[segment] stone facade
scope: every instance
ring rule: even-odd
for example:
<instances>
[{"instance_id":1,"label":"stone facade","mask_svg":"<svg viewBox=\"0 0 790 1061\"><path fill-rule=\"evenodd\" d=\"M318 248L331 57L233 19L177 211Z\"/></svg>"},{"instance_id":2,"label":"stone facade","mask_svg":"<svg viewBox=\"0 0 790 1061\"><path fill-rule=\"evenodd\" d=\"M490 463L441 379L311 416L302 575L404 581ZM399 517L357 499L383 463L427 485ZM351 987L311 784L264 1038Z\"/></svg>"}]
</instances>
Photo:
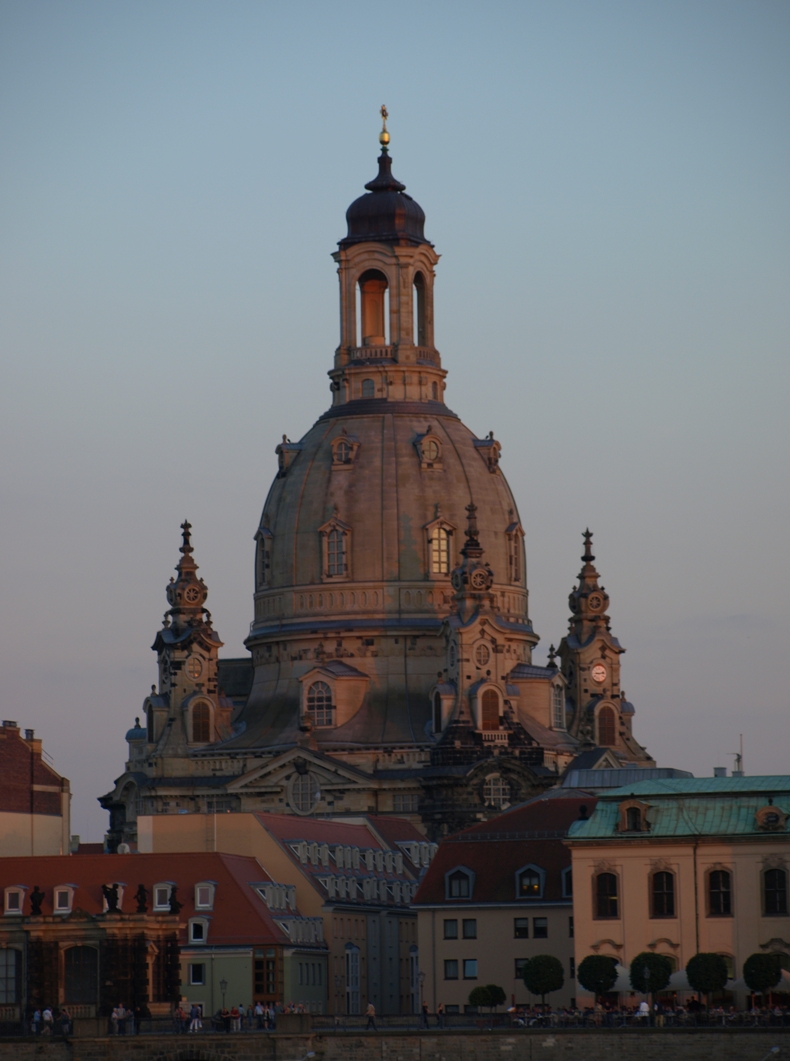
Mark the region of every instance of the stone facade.
<instances>
[{"instance_id":1,"label":"stone facade","mask_svg":"<svg viewBox=\"0 0 790 1061\"><path fill-rule=\"evenodd\" d=\"M438 255L424 234L424 213L394 177L385 143L377 176L347 211L348 232L335 254L340 286L340 341L329 373L332 404L300 441L284 437L276 449L277 469L255 537L254 613L245 660L218 660L221 644L205 609L206 587L196 574L187 524L177 580L168 587L169 612L155 642L161 678L144 704L145 724L130 730L128 768L101 802L111 813L110 845L136 841L136 815L175 811L270 810L333 816L382 813L405 815L434 839L551 787L580 749L604 738L618 762L652 763L630 734L632 710L611 678L623 650L609 632L604 595L588 558L572 602L572 630L546 668L533 665L531 652L538 641L529 613L524 535L516 504L500 465L501 447L493 433L478 439L446 404L446 374L434 337L434 281ZM606 665L605 697L577 678Z\"/></svg>"}]
</instances>

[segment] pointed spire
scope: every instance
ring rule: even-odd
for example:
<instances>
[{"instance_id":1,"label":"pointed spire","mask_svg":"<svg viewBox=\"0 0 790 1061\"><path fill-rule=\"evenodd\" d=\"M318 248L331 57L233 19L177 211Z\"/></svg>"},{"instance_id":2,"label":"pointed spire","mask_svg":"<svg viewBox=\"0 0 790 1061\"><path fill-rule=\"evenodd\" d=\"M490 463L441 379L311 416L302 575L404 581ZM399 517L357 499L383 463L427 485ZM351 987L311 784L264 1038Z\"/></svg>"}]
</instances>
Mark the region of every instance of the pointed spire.
<instances>
[{"instance_id":1,"label":"pointed spire","mask_svg":"<svg viewBox=\"0 0 790 1061\"><path fill-rule=\"evenodd\" d=\"M548 651L548 667L551 669L556 669L557 667L555 660L557 653L554 645L551 644Z\"/></svg>"},{"instance_id":2,"label":"pointed spire","mask_svg":"<svg viewBox=\"0 0 790 1061\"><path fill-rule=\"evenodd\" d=\"M386 105L381 105L380 112L382 119L382 130L379 136L379 140L381 147L382 153L386 154L388 151L388 147L390 140L390 136L388 132L386 123L389 116Z\"/></svg>"},{"instance_id":3,"label":"pointed spire","mask_svg":"<svg viewBox=\"0 0 790 1061\"><path fill-rule=\"evenodd\" d=\"M185 555L193 553L193 548L191 544L191 530L192 526L187 519L181 524L182 536L182 544L180 548L180 552Z\"/></svg>"},{"instance_id":4,"label":"pointed spire","mask_svg":"<svg viewBox=\"0 0 790 1061\"><path fill-rule=\"evenodd\" d=\"M167 589L167 599L171 606L170 610L166 615L164 625L168 626L168 618L177 626L190 625L201 620L205 601L207 596L207 589L202 579L197 576L198 567L192 555L194 551L191 541L191 524L186 520L181 524L182 542L179 548L180 557L176 566L177 578L171 579Z\"/></svg>"}]
</instances>

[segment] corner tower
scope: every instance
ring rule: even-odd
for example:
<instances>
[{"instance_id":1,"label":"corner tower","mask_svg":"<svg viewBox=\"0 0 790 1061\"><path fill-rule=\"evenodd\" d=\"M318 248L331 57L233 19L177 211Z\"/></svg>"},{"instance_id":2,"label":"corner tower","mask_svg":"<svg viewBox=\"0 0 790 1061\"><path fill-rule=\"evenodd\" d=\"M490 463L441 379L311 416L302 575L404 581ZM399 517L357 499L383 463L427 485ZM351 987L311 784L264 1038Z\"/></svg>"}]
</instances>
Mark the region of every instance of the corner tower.
<instances>
[{"instance_id":1,"label":"corner tower","mask_svg":"<svg viewBox=\"0 0 790 1061\"><path fill-rule=\"evenodd\" d=\"M569 596L571 615L568 634L561 641L558 652L561 662L561 672L566 681L570 733L586 744L612 748L620 760L653 764L648 754L634 739L632 733L633 705L626 700L621 684L620 656L626 651L612 632L608 613L609 597L599 580L592 550L592 533L587 529L584 533L583 567Z\"/></svg>"}]
</instances>

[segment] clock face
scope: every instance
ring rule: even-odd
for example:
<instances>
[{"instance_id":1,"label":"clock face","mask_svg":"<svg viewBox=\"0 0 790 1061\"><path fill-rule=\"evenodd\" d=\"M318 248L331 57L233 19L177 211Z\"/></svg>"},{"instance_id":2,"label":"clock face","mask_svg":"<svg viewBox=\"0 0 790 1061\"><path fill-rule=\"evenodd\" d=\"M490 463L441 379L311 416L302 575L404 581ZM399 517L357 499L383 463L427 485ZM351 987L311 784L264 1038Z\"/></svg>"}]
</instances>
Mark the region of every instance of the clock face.
<instances>
[{"instance_id":1,"label":"clock face","mask_svg":"<svg viewBox=\"0 0 790 1061\"><path fill-rule=\"evenodd\" d=\"M202 672L202 662L195 656L189 658L187 665L187 674L192 680L199 678Z\"/></svg>"},{"instance_id":2,"label":"clock face","mask_svg":"<svg viewBox=\"0 0 790 1061\"><path fill-rule=\"evenodd\" d=\"M592 677L595 682L600 683L605 681L607 674L606 667L600 663L593 666L591 672Z\"/></svg>"},{"instance_id":3,"label":"clock face","mask_svg":"<svg viewBox=\"0 0 790 1061\"><path fill-rule=\"evenodd\" d=\"M477 590L485 589L488 580L486 572L481 570L477 570L472 573L470 581L473 588Z\"/></svg>"},{"instance_id":4,"label":"clock face","mask_svg":"<svg viewBox=\"0 0 790 1061\"><path fill-rule=\"evenodd\" d=\"M592 594L588 599L588 605L591 610L596 611L600 609L603 602L601 596L598 594Z\"/></svg>"},{"instance_id":5,"label":"clock face","mask_svg":"<svg viewBox=\"0 0 790 1061\"><path fill-rule=\"evenodd\" d=\"M199 589L195 586L191 586L186 589L184 596L186 600L191 603L194 603L198 601L200 597L200 593Z\"/></svg>"}]
</instances>

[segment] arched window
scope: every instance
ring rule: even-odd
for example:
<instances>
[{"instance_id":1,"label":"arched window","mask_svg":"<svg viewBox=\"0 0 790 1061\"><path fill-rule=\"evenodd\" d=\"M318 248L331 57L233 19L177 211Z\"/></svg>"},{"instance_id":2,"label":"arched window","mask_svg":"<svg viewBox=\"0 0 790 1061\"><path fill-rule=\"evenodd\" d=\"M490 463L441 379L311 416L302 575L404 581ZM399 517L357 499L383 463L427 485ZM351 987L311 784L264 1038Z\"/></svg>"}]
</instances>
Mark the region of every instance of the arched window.
<instances>
[{"instance_id":1,"label":"arched window","mask_svg":"<svg viewBox=\"0 0 790 1061\"><path fill-rule=\"evenodd\" d=\"M153 709L150 705L146 710L147 732L147 740L150 744L155 742L155 722Z\"/></svg>"},{"instance_id":2,"label":"arched window","mask_svg":"<svg viewBox=\"0 0 790 1061\"><path fill-rule=\"evenodd\" d=\"M509 553L510 581L518 584L521 580L521 549L522 547L520 534L514 533L509 536Z\"/></svg>"},{"instance_id":3,"label":"arched window","mask_svg":"<svg viewBox=\"0 0 790 1061\"><path fill-rule=\"evenodd\" d=\"M431 394L432 400L437 401L439 400L439 389L437 381L433 381L431 385Z\"/></svg>"},{"instance_id":4,"label":"arched window","mask_svg":"<svg viewBox=\"0 0 790 1061\"><path fill-rule=\"evenodd\" d=\"M426 336L425 313L425 280L422 272L416 272L414 279L414 341L417 346L425 347L427 341Z\"/></svg>"},{"instance_id":5,"label":"arched window","mask_svg":"<svg viewBox=\"0 0 790 1061\"><path fill-rule=\"evenodd\" d=\"M639 807L629 807L626 811L626 827L627 831L642 831L642 813Z\"/></svg>"},{"instance_id":6,"label":"arched window","mask_svg":"<svg viewBox=\"0 0 790 1061\"><path fill-rule=\"evenodd\" d=\"M318 680L309 687L307 699L307 710L313 719L313 724L317 727L333 726L333 707L331 691L327 683Z\"/></svg>"},{"instance_id":7,"label":"arched window","mask_svg":"<svg viewBox=\"0 0 790 1061\"><path fill-rule=\"evenodd\" d=\"M561 729L565 729L565 697L563 688L558 685L553 688L552 696L553 710L553 724L554 728Z\"/></svg>"},{"instance_id":8,"label":"arched window","mask_svg":"<svg viewBox=\"0 0 790 1061\"><path fill-rule=\"evenodd\" d=\"M434 733L439 733L442 729L442 707L441 696L438 692L434 694L433 701L433 729Z\"/></svg>"},{"instance_id":9,"label":"arched window","mask_svg":"<svg viewBox=\"0 0 790 1061\"><path fill-rule=\"evenodd\" d=\"M510 785L498 774L493 774L486 778L483 787L483 796L485 805L500 808L506 807L510 801L511 792Z\"/></svg>"},{"instance_id":10,"label":"arched window","mask_svg":"<svg viewBox=\"0 0 790 1061\"><path fill-rule=\"evenodd\" d=\"M670 872L661 871L653 874L652 883L652 918L675 917L674 875Z\"/></svg>"},{"instance_id":11,"label":"arched window","mask_svg":"<svg viewBox=\"0 0 790 1061\"><path fill-rule=\"evenodd\" d=\"M210 727L211 723L210 710L209 705L204 702L201 702L194 706L192 712L192 741L195 743L208 743L211 739Z\"/></svg>"},{"instance_id":12,"label":"arched window","mask_svg":"<svg viewBox=\"0 0 790 1061\"><path fill-rule=\"evenodd\" d=\"M257 538L256 561L256 582L258 588L262 588L268 585L269 581L271 556L270 552L271 542L271 533L259 533Z\"/></svg>"},{"instance_id":13,"label":"arched window","mask_svg":"<svg viewBox=\"0 0 790 1061\"><path fill-rule=\"evenodd\" d=\"M712 870L708 878L708 890L709 910L710 916L731 916L732 912L731 889L731 873L726 870Z\"/></svg>"},{"instance_id":14,"label":"arched window","mask_svg":"<svg viewBox=\"0 0 790 1061\"><path fill-rule=\"evenodd\" d=\"M441 448L439 442L435 439L430 437L423 440L421 444L421 451L423 462L432 465L439 460L441 453Z\"/></svg>"},{"instance_id":15,"label":"arched window","mask_svg":"<svg viewBox=\"0 0 790 1061\"><path fill-rule=\"evenodd\" d=\"M430 554L430 569L432 574L448 574L450 566L450 534L444 527L434 527L429 540Z\"/></svg>"},{"instance_id":16,"label":"arched window","mask_svg":"<svg viewBox=\"0 0 790 1061\"><path fill-rule=\"evenodd\" d=\"M362 380L362 399L370 399L375 397L375 383L373 379L367 378Z\"/></svg>"},{"instance_id":17,"label":"arched window","mask_svg":"<svg viewBox=\"0 0 790 1061\"><path fill-rule=\"evenodd\" d=\"M338 528L334 528L327 534L327 575L332 576L341 576L346 574L346 552L345 533Z\"/></svg>"},{"instance_id":18,"label":"arched window","mask_svg":"<svg viewBox=\"0 0 790 1061\"><path fill-rule=\"evenodd\" d=\"M65 997L64 1001L68 1004L86 1004L93 1005L97 1004L98 974L98 952L94 947L79 946L66 949L64 961L64 989Z\"/></svg>"},{"instance_id":19,"label":"arched window","mask_svg":"<svg viewBox=\"0 0 790 1061\"><path fill-rule=\"evenodd\" d=\"M481 699L481 730L495 730L499 729L499 697L497 693L494 689L488 688L483 691Z\"/></svg>"},{"instance_id":20,"label":"arched window","mask_svg":"<svg viewBox=\"0 0 790 1061\"><path fill-rule=\"evenodd\" d=\"M333 453L334 463L341 464L349 463L351 458L351 447L348 441L342 439L336 443Z\"/></svg>"},{"instance_id":21,"label":"arched window","mask_svg":"<svg viewBox=\"0 0 790 1061\"><path fill-rule=\"evenodd\" d=\"M605 706L600 709L598 716L598 745L604 747L612 747L616 745L615 724L615 715L614 711L611 707Z\"/></svg>"},{"instance_id":22,"label":"arched window","mask_svg":"<svg viewBox=\"0 0 790 1061\"><path fill-rule=\"evenodd\" d=\"M774 868L764 871L764 908L766 916L786 915L788 911L787 902L787 875L785 870L780 868Z\"/></svg>"},{"instance_id":23,"label":"arched window","mask_svg":"<svg viewBox=\"0 0 790 1061\"><path fill-rule=\"evenodd\" d=\"M446 882L446 888L447 898L456 899L471 898L472 891L470 874L467 871L459 869L454 871L447 875Z\"/></svg>"},{"instance_id":24,"label":"arched window","mask_svg":"<svg viewBox=\"0 0 790 1061\"><path fill-rule=\"evenodd\" d=\"M381 346L386 344L386 303L385 298L388 287L386 277L380 272L376 270L368 270L360 277L359 281L361 312L361 333L363 346Z\"/></svg>"},{"instance_id":25,"label":"arched window","mask_svg":"<svg viewBox=\"0 0 790 1061\"><path fill-rule=\"evenodd\" d=\"M518 874L518 897L523 898L540 898L542 894L542 877L539 871L536 867L528 867Z\"/></svg>"},{"instance_id":26,"label":"arched window","mask_svg":"<svg viewBox=\"0 0 790 1061\"><path fill-rule=\"evenodd\" d=\"M16 1005L20 1000L21 976L21 951L10 947L0 949L0 1004Z\"/></svg>"},{"instance_id":27,"label":"arched window","mask_svg":"<svg viewBox=\"0 0 790 1061\"><path fill-rule=\"evenodd\" d=\"M610 919L618 917L619 906L618 901L618 887L616 874L605 872L597 875L595 882L596 906L596 918L601 919Z\"/></svg>"}]
</instances>

